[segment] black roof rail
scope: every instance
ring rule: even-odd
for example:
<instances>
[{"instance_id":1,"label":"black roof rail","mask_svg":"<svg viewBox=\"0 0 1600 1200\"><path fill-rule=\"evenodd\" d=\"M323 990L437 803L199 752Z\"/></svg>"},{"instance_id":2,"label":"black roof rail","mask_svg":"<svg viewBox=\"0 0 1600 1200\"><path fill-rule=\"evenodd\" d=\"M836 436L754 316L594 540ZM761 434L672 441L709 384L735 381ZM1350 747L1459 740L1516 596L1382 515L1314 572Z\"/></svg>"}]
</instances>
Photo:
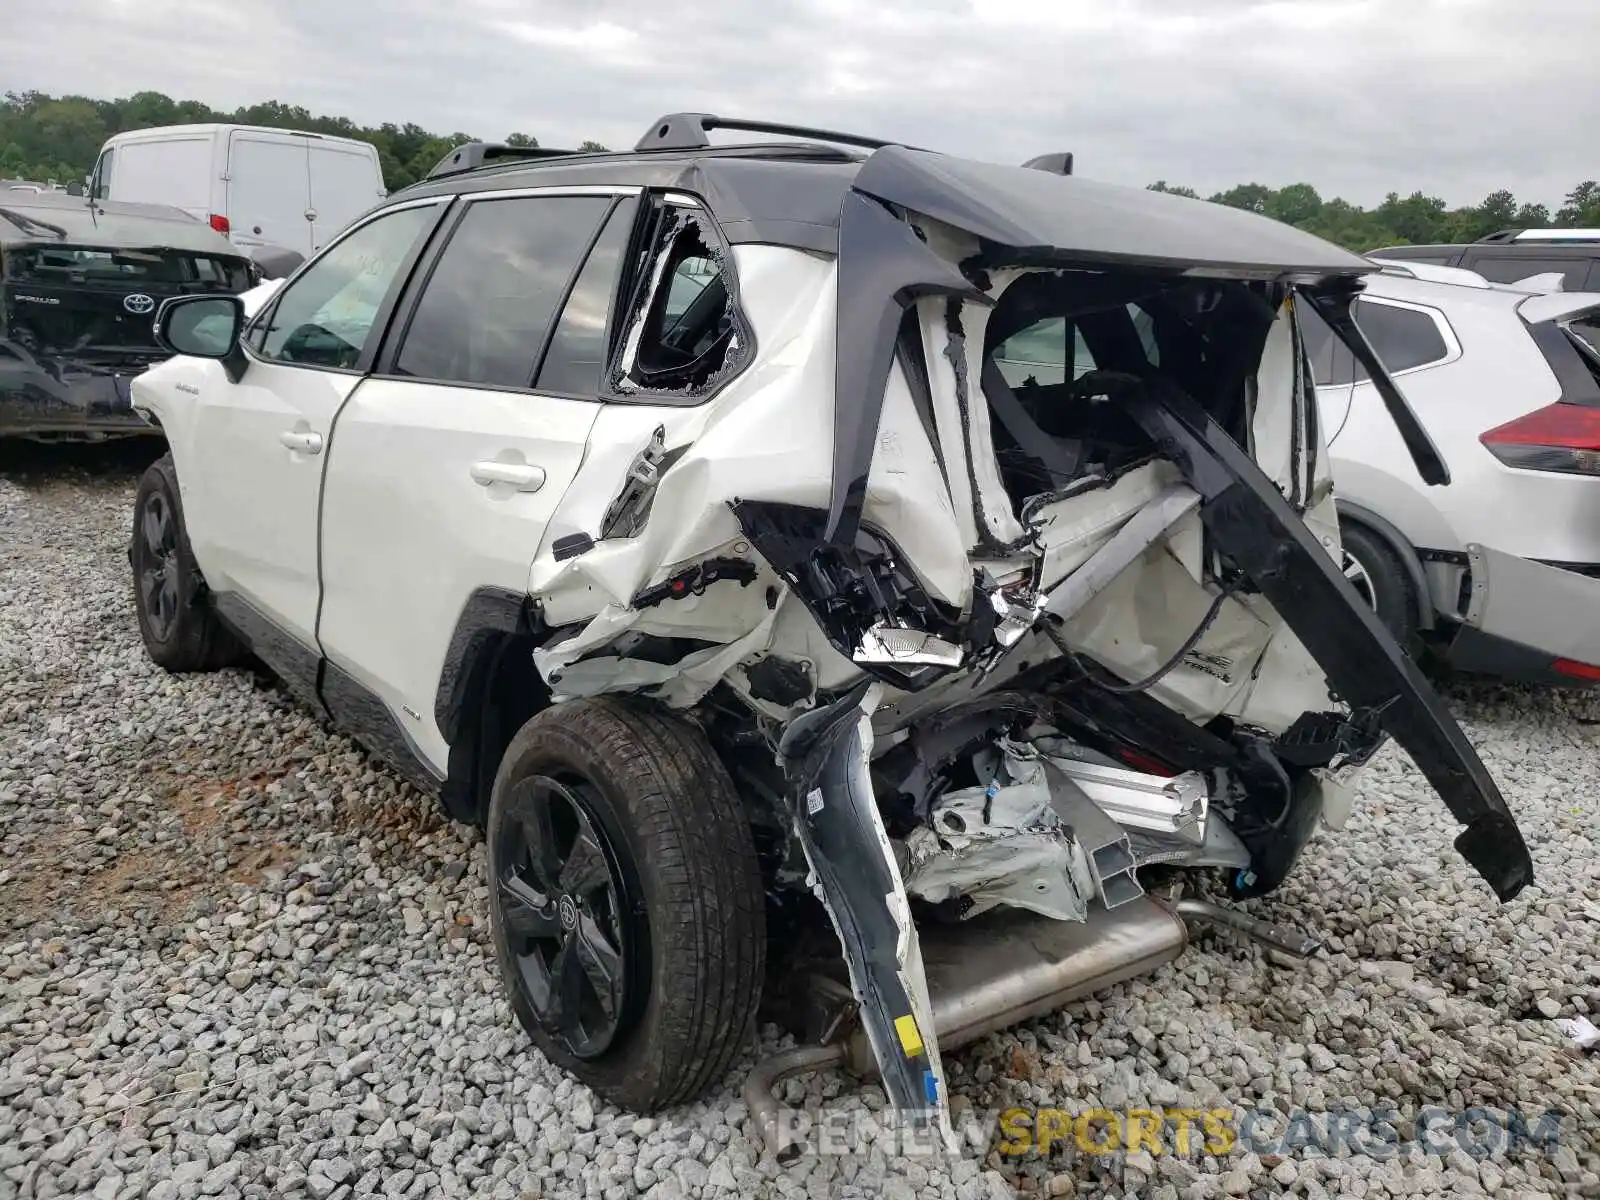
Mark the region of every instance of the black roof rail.
<instances>
[{"instance_id":1,"label":"black roof rail","mask_svg":"<svg viewBox=\"0 0 1600 1200\"><path fill-rule=\"evenodd\" d=\"M504 159L527 159L534 160L575 155L586 152L533 146L512 146L500 143L468 142L457 147L443 158L427 175L429 179L471 171L495 160Z\"/></svg>"},{"instance_id":2,"label":"black roof rail","mask_svg":"<svg viewBox=\"0 0 1600 1200\"><path fill-rule=\"evenodd\" d=\"M1071 152L1059 152L1037 156L1028 160L1021 165L1025 168L1041 170L1066 176L1072 175L1074 157Z\"/></svg>"},{"instance_id":3,"label":"black roof rail","mask_svg":"<svg viewBox=\"0 0 1600 1200\"><path fill-rule=\"evenodd\" d=\"M796 125L717 116L712 114L685 112L665 115L656 121L633 148L640 152L655 150L675 151L708 149L712 146L706 132L719 129L770 134L866 148L874 150L903 143Z\"/></svg>"},{"instance_id":4,"label":"black roof rail","mask_svg":"<svg viewBox=\"0 0 1600 1200\"><path fill-rule=\"evenodd\" d=\"M1507 243L1515 241L1522 230L1517 228L1503 229L1477 239L1478 243Z\"/></svg>"}]
</instances>

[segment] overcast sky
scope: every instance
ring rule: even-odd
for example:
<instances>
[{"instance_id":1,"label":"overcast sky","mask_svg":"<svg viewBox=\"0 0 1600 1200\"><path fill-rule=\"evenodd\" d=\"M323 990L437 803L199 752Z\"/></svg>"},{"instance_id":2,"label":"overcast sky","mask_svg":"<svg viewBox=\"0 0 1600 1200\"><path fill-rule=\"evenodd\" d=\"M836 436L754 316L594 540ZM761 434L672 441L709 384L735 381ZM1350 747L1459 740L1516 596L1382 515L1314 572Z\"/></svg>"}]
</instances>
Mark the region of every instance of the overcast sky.
<instances>
[{"instance_id":1,"label":"overcast sky","mask_svg":"<svg viewBox=\"0 0 1600 1200\"><path fill-rule=\"evenodd\" d=\"M631 145L655 116L674 109L718 112L844 129L1009 163L1051 150L1074 150L1080 175L1142 185L1160 178L1209 192L1240 182L1312 182L1324 193L1372 205L1389 189L1438 193L1454 204L1473 203L1500 186L1554 207L1577 181L1600 176L1593 115L1600 107L1600 2L1582 0L906 0L351 0L4 0L8 30L0 46L0 87L113 97L149 89L226 108L271 98L370 124L392 121L495 138L520 129L553 146L594 138L614 147Z\"/></svg>"}]
</instances>

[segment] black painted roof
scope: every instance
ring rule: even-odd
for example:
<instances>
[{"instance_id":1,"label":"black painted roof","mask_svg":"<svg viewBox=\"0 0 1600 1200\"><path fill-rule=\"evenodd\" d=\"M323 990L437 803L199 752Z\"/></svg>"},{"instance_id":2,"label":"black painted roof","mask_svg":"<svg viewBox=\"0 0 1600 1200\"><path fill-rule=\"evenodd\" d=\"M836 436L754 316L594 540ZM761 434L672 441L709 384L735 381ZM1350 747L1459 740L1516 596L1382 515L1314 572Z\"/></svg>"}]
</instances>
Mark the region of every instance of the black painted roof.
<instances>
[{"instance_id":1,"label":"black painted roof","mask_svg":"<svg viewBox=\"0 0 1600 1200\"><path fill-rule=\"evenodd\" d=\"M835 254L841 202L851 189L960 228L994 245L1025 251L1029 260L1082 265L1116 265L1253 277L1355 275L1372 272L1372 264L1324 240L1268 218L1206 201L890 145L863 156L813 144L771 144L681 151L653 151L515 160L422 182L389 199L553 186L615 185L682 190L702 197L731 242L776 244Z\"/></svg>"}]
</instances>

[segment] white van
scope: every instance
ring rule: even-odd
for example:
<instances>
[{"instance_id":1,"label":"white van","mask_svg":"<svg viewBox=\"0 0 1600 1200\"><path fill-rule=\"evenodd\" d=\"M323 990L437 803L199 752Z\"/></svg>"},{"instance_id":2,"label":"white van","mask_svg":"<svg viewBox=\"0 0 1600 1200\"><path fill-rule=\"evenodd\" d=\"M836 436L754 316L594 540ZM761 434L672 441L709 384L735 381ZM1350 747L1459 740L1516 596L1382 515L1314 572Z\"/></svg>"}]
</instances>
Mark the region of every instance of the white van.
<instances>
[{"instance_id":1,"label":"white van","mask_svg":"<svg viewBox=\"0 0 1600 1200\"><path fill-rule=\"evenodd\" d=\"M89 181L91 194L101 199L164 204L182 208L226 236L245 251L264 244L280 245L308 256L386 195L376 149L367 142L298 131L225 124L197 124L144 129L115 135L105 143Z\"/></svg>"}]
</instances>

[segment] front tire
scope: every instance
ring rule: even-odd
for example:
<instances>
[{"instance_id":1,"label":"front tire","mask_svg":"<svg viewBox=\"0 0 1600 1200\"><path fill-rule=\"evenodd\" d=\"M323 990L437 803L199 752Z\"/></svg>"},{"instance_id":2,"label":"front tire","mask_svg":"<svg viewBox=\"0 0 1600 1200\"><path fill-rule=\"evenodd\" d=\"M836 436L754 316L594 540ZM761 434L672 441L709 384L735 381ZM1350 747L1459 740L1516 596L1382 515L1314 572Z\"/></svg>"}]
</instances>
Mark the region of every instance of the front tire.
<instances>
[{"instance_id":1,"label":"front tire","mask_svg":"<svg viewBox=\"0 0 1600 1200\"><path fill-rule=\"evenodd\" d=\"M486 830L492 937L513 1013L546 1057L612 1103L640 1113L694 1100L725 1074L750 1036L759 1000L765 953L764 892L748 821L725 769L698 728L661 711L604 698L564 702L531 717L508 746L493 786Z\"/></svg>"},{"instance_id":2,"label":"front tire","mask_svg":"<svg viewBox=\"0 0 1600 1200\"><path fill-rule=\"evenodd\" d=\"M246 657L246 652L202 599L204 584L187 537L175 465L170 451L150 466L142 476L136 495L129 556L133 575L136 611L141 635L151 659L170 673L205 671L236 664Z\"/></svg>"}]
</instances>

